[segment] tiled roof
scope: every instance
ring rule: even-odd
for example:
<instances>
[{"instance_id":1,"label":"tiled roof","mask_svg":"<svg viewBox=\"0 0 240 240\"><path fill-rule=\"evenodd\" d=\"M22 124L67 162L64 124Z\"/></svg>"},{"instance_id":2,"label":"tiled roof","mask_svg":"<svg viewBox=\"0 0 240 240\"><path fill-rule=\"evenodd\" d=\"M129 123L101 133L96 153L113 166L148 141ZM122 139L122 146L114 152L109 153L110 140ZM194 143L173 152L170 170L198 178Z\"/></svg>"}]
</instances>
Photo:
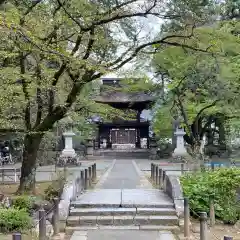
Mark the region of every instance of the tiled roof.
<instances>
[{"instance_id":1,"label":"tiled roof","mask_svg":"<svg viewBox=\"0 0 240 240\"><path fill-rule=\"evenodd\" d=\"M152 102L154 99L154 97L148 94L140 92L125 92L113 91L110 91L106 92L102 92L101 95L97 96L95 99L96 102L103 103L123 103L144 102Z\"/></svg>"}]
</instances>

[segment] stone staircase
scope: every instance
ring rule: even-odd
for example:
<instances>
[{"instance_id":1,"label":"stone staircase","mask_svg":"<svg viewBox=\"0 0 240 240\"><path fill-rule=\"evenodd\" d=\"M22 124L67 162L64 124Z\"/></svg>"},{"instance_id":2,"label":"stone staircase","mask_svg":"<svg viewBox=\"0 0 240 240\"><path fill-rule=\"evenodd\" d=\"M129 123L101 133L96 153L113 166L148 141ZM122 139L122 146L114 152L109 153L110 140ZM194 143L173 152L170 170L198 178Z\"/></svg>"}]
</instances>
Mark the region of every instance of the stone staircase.
<instances>
[{"instance_id":1,"label":"stone staircase","mask_svg":"<svg viewBox=\"0 0 240 240\"><path fill-rule=\"evenodd\" d=\"M66 233L67 235L71 235L75 231L90 230L99 229L124 230L122 229L131 230L162 230L171 231L175 233L179 231L178 223L179 221L173 204L170 203L168 204L165 203L156 205L151 207L147 206L139 206L135 207L130 205L126 206L115 206L111 204L107 204L103 205L83 203L76 201L71 203L71 207L69 215L67 220Z\"/></svg>"},{"instance_id":2,"label":"stone staircase","mask_svg":"<svg viewBox=\"0 0 240 240\"><path fill-rule=\"evenodd\" d=\"M99 150L94 150L94 156L99 158L99 157L103 159L148 159L149 157L149 149L109 149L97 149Z\"/></svg>"}]
</instances>

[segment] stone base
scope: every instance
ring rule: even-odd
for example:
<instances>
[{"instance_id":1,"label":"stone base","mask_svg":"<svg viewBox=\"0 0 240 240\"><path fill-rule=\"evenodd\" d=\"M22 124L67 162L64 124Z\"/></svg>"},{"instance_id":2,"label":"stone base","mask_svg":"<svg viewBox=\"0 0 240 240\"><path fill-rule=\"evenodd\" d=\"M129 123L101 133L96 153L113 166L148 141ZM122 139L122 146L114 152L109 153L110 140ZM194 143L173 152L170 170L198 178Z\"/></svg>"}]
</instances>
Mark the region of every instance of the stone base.
<instances>
[{"instance_id":1,"label":"stone base","mask_svg":"<svg viewBox=\"0 0 240 240\"><path fill-rule=\"evenodd\" d=\"M112 149L125 149L123 150L128 149L134 149L136 147L135 144L112 144Z\"/></svg>"},{"instance_id":2,"label":"stone base","mask_svg":"<svg viewBox=\"0 0 240 240\"><path fill-rule=\"evenodd\" d=\"M76 156L76 153L74 149L63 149L61 156L64 157L72 157L72 158Z\"/></svg>"},{"instance_id":3,"label":"stone base","mask_svg":"<svg viewBox=\"0 0 240 240\"><path fill-rule=\"evenodd\" d=\"M68 165L80 166L81 164L79 156L75 155L74 157L67 157L63 155L62 155L57 159L57 163L56 165L60 167L62 167Z\"/></svg>"}]
</instances>

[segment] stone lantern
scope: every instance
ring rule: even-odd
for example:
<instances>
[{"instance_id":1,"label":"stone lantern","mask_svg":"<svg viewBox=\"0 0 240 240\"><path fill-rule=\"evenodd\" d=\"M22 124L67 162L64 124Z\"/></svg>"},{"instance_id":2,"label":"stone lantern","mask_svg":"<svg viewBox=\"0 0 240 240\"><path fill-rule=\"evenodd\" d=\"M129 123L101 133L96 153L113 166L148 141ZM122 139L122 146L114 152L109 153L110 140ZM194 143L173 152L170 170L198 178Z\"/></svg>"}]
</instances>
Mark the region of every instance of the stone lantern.
<instances>
[{"instance_id":1,"label":"stone lantern","mask_svg":"<svg viewBox=\"0 0 240 240\"><path fill-rule=\"evenodd\" d=\"M65 145L63 150L62 151L61 157L72 158L76 157L76 154L74 149L73 148L73 136L75 136L75 133L73 131L73 121L70 116L69 118L68 116L66 127L66 129L63 134L65 142Z\"/></svg>"},{"instance_id":2,"label":"stone lantern","mask_svg":"<svg viewBox=\"0 0 240 240\"><path fill-rule=\"evenodd\" d=\"M189 155L188 154L188 153L185 147L184 143L184 139L183 136L187 133L183 130L185 129L179 128L177 126L177 128L174 134L176 137L176 148L175 148L173 153L173 157L178 158L183 158Z\"/></svg>"}]
</instances>

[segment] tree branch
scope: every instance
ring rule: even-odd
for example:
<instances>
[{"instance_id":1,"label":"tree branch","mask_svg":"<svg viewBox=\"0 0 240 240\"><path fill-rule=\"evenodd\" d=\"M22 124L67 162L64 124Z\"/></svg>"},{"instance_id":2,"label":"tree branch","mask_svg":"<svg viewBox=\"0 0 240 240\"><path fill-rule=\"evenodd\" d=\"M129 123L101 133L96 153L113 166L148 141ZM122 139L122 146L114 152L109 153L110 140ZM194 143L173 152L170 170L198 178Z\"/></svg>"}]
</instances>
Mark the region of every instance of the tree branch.
<instances>
[{"instance_id":1,"label":"tree branch","mask_svg":"<svg viewBox=\"0 0 240 240\"><path fill-rule=\"evenodd\" d=\"M27 88L27 84L23 75L25 74L25 57L23 53L21 51L20 54L20 72L22 76L21 78L22 88L25 98L26 102L25 113L25 125L28 130L32 129L31 128L30 115L30 97Z\"/></svg>"},{"instance_id":2,"label":"tree branch","mask_svg":"<svg viewBox=\"0 0 240 240\"><path fill-rule=\"evenodd\" d=\"M69 18L79 26L82 31L83 27L78 20L75 19L67 10L64 6L64 4L59 0L57 0L57 1L59 5L64 11Z\"/></svg>"},{"instance_id":3,"label":"tree branch","mask_svg":"<svg viewBox=\"0 0 240 240\"><path fill-rule=\"evenodd\" d=\"M192 130L188 122L188 119L187 114L185 110L181 100L180 98L180 94L178 88L177 91L177 101L181 112L184 120L184 122L189 132L191 138L194 140L194 136L193 135Z\"/></svg>"},{"instance_id":4,"label":"tree branch","mask_svg":"<svg viewBox=\"0 0 240 240\"><path fill-rule=\"evenodd\" d=\"M90 29L90 34L88 44L85 55L83 57L84 61L85 60L90 56L91 50L92 50L95 39L94 38L94 27L92 27L91 31Z\"/></svg>"},{"instance_id":5,"label":"tree branch","mask_svg":"<svg viewBox=\"0 0 240 240\"><path fill-rule=\"evenodd\" d=\"M21 19L20 20L20 25L23 25L25 21L25 17L40 3L43 1L41 0L34 0L36 1L32 1L32 4L26 11L23 15Z\"/></svg>"},{"instance_id":6,"label":"tree branch","mask_svg":"<svg viewBox=\"0 0 240 240\"><path fill-rule=\"evenodd\" d=\"M214 106L215 106L218 101L221 101L219 100L215 100L214 102L202 108L198 113L195 119L198 119L205 110Z\"/></svg>"},{"instance_id":7,"label":"tree branch","mask_svg":"<svg viewBox=\"0 0 240 240\"><path fill-rule=\"evenodd\" d=\"M153 46L159 44L165 44L171 46L181 47L196 51L207 53L208 52L207 49L202 49L193 47L189 45L176 42L171 42L167 41L168 39L175 38L188 38L192 36L190 35L186 36L176 35L169 35L171 36L167 36L159 40L154 41L143 44L136 48L134 52L133 52L131 56L130 56L126 59L122 61L119 65L113 68L113 70L116 70L120 68L137 56L138 53L143 49L149 46Z\"/></svg>"},{"instance_id":8,"label":"tree branch","mask_svg":"<svg viewBox=\"0 0 240 240\"><path fill-rule=\"evenodd\" d=\"M36 72L38 85L37 90L36 96L37 106L37 112L36 119L35 123L34 128L40 124L41 123L42 115L43 106L43 102L41 94L41 87L40 89L41 81L41 70L40 65L38 62Z\"/></svg>"}]
</instances>

